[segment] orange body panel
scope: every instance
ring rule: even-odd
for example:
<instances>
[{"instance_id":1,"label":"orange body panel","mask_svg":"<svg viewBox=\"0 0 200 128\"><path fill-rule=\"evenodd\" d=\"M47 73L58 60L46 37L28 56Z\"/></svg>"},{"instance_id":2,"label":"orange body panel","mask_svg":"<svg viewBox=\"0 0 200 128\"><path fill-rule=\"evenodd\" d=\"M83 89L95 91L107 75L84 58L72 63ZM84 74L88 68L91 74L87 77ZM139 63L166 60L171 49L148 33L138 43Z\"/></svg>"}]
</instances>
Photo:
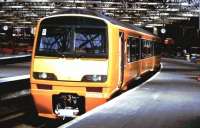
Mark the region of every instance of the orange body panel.
<instances>
[{"instance_id":1,"label":"orange body panel","mask_svg":"<svg viewBox=\"0 0 200 128\"><path fill-rule=\"evenodd\" d=\"M36 89L32 89L32 91L31 91L33 99L35 103L36 109L40 117L41 116L49 118L57 118L53 111L52 102L52 96L61 92L70 92L79 93L74 91L77 89L79 89L79 91L85 89L82 87L78 88L80 87L73 88L75 87L55 87L55 90L48 90ZM85 95L85 106L86 111L88 111L106 102L108 98L103 98L96 97L98 98L92 97L86 97ZM33 86L33 87L37 87L36 86L35 84L31 86ZM85 94L87 93L86 91Z\"/></svg>"},{"instance_id":2,"label":"orange body panel","mask_svg":"<svg viewBox=\"0 0 200 128\"><path fill-rule=\"evenodd\" d=\"M86 98L86 111L88 111L100 105L105 103L107 100L106 98Z\"/></svg>"},{"instance_id":3,"label":"orange body panel","mask_svg":"<svg viewBox=\"0 0 200 128\"><path fill-rule=\"evenodd\" d=\"M32 91L32 93L33 99L35 103L36 109L39 115L42 116L50 118L56 118L56 117L53 112L52 109L53 111L52 106L52 95L50 93L39 91L36 92Z\"/></svg>"},{"instance_id":4,"label":"orange body panel","mask_svg":"<svg viewBox=\"0 0 200 128\"><path fill-rule=\"evenodd\" d=\"M149 57L151 58L142 59L141 61L140 74L142 74L148 71L152 71L153 67L154 60L153 57Z\"/></svg>"}]
</instances>

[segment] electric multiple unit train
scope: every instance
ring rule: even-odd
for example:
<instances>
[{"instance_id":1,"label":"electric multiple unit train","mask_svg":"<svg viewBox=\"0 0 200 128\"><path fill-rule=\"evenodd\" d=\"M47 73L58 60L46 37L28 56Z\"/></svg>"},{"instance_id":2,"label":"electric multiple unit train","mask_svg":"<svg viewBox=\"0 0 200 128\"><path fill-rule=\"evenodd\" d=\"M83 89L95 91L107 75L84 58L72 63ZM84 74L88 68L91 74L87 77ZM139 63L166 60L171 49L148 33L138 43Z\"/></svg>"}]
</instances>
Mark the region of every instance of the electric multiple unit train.
<instances>
[{"instance_id":1,"label":"electric multiple unit train","mask_svg":"<svg viewBox=\"0 0 200 128\"><path fill-rule=\"evenodd\" d=\"M116 91L126 89L130 82L144 74L144 73L158 69L160 65L160 39L156 36L140 28L127 24L122 23L98 13L87 10L78 10L67 10L55 15L44 18L39 21L36 32L32 56L31 73L31 93L39 116L51 118L68 117L75 117L100 105L109 100Z\"/></svg>"}]
</instances>

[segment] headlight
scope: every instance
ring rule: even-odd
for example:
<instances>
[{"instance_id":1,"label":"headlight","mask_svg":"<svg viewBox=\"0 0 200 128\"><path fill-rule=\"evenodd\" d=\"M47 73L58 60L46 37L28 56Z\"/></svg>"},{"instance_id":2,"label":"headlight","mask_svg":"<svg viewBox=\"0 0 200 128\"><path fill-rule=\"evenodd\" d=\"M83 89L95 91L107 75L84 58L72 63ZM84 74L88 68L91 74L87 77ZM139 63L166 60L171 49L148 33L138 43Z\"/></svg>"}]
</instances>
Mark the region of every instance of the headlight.
<instances>
[{"instance_id":1,"label":"headlight","mask_svg":"<svg viewBox=\"0 0 200 128\"><path fill-rule=\"evenodd\" d=\"M105 75L85 75L82 79L82 81L87 82L105 82L107 80L107 76Z\"/></svg>"},{"instance_id":2,"label":"headlight","mask_svg":"<svg viewBox=\"0 0 200 128\"><path fill-rule=\"evenodd\" d=\"M52 73L38 72L34 72L33 75L34 78L37 79L50 80L57 80L56 76Z\"/></svg>"},{"instance_id":3,"label":"headlight","mask_svg":"<svg viewBox=\"0 0 200 128\"><path fill-rule=\"evenodd\" d=\"M39 79L47 79L48 76L47 73L39 73L38 76Z\"/></svg>"}]
</instances>

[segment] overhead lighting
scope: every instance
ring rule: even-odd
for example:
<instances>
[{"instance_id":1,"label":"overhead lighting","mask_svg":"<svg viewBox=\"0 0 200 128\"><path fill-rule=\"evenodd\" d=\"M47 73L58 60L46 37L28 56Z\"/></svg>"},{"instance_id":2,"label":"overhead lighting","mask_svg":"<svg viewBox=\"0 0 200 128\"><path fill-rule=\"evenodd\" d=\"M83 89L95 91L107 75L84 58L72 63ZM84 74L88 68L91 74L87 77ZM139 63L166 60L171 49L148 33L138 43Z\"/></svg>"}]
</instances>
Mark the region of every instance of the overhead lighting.
<instances>
[{"instance_id":1,"label":"overhead lighting","mask_svg":"<svg viewBox=\"0 0 200 128\"><path fill-rule=\"evenodd\" d=\"M173 12L179 11L179 9L177 8L167 8L166 11Z\"/></svg>"},{"instance_id":2,"label":"overhead lighting","mask_svg":"<svg viewBox=\"0 0 200 128\"><path fill-rule=\"evenodd\" d=\"M141 14L139 13L134 13L135 16L141 16Z\"/></svg>"},{"instance_id":3,"label":"overhead lighting","mask_svg":"<svg viewBox=\"0 0 200 128\"><path fill-rule=\"evenodd\" d=\"M25 7L23 6L5 6L2 8L8 8L17 9L21 9Z\"/></svg>"},{"instance_id":4,"label":"overhead lighting","mask_svg":"<svg viewBox=\"0 0 200 128\"><path fill-rule=\"evenodd\" d=\"M167 19L172 20L189 20L191 18L183 17L167 17Z\"/></svg>"},{"instance_id":5,"label":"overhead lighting","mask_svg":"<svg viewBox=\"0 0 200 128\"><path fill-rule=\"evenodd\" d=\"M139 22L134 24L136 26L142 26L142 23L144 22Z\"/></svg>"},{"instance_id":6,"label":"overhead lighting","mask_svg":"<svg viewBox=\"0 0 200 128\"><path fill-rule=\"evenodd\" d=\"M3 25L3 30L6 31L8 30L8 26L6 24L4 27Z\"/></svg>"},{"instance_id":7,"label":"overhead lighting","mask_svg":"<svg viewBox=\"0 0 200 128\"><path fill-rule=\"evenodd\" d=\"M192 12L200 12L200 9L194 9L192 10L190 11Z\"/></svg>"},{"instance_id":8,"label":"overhead lighting","mask_svg":"<svg viewBox=\"0 0 200 128\"><path fill-rule=\"evenodd\" d=\"M135 4L140 5L158 5L162 3L152 2L135 2Z\"/></svg>"},{"instance_id":9,"label":"overhead lighting","mask_svg":"<svg viewBox=\"0 0 200 128\"><path fill-rule=\"evenodd\" d=\"M31 6L31 8L35 8L38 9L36 8L45 9L52 9L56 7L53 6Z\"/></svg>"},{"instance_id":10,"label":"overhead lighting","mask_svg":"<svg viewBox=\"0 0 200 128\"><path fill-rule=\"evenodd\" d=\"M93 9L102 10L118 10L120 8L115 8L111 7L113 8L109 7L105 7L101 8L96 7Z\"/></svg>"},{"instance_id":11,"label":"overhead lighting","mask_svg":"<svg viewBox=\"0 0 200 128\"><path fill-rule=\"evenodd\" d=\"M105 12L104 14L108 16L114 16L114 14L109 12Z\"/></svg>"},{"instance_id":12,"label":"overhead lighting","mask_svg":"<svg viewBox=\"0 0 200 128\"><path fill-rule=\"evenodd\" d=\"M145 19L142 21L149 22L154 21L151 19Z\"/></svg>"},{"instance_id":13,"label":"overhead lighting","mask_svg":"<svg viewBox=\"0 0 200 128\"><path fill-rule=\"evenodd\" d=\"M161 17L157 16L152 16L149 18L154 19L159 19Z\"/></svg>"},{"instance_id":14,"label":"overhead lighting","mask_svg":"<svg viewBox=\"0 0 200 128\"><path fill-rule=\"evenodd\" d=\"M177 15L180 15L178 16L189 17L198 17L200 15L188 13L182 13Z\"/></svg>"},{"instance_id":15,"label":"overhead lighting","mask_svg":"<svg viewBox=\"0 0 200 128\"><path fill-rule=\"evenodd\" d=\"M127 10L131 10L142 11L147 11L149 9L145 8L132 8L134 9L129 9Z\"/></svg>"},{"instance_id":16,"label":"overhead lighting","mask_svg":"<svg viewBox=\"0 0 200 128\"><path fill-rule=\"evenodd\" d=\"M129 19L133 17L129 16L123 16L120 18L125 19Z\"/></svg>"},{"instance_id":17,"label":"overhead lighting","mask_svg":"<svg viewBox=\"0 0 200 128\"><path fill-rule=\"evenodd\" d=\"M192 5L186 2L181 1L179 2L170 2L166 3L166 5L175 6L181 6L179 5L184 6L190 6Z\"/></svg>"},{"instance_id":18,"label":"overhead lighting","mask_svg":"<svg viewBox=\"0 0 200 128\"><path fill-rule=\"evenodd\" d=\"M147 28L153 28L155 26L149 25L144 26Z\"/></svg>"},{"instance_id":19,"label":"overhead lighting","mask_svg":"<svg viewBox=\"0 0 200 128\"><path fill-rule=\"evenodd\" d=\"M38 17L38 15L33 13L30 14L28 13L23 16L25 17Z\"/></svg>"},{"instance_id":20,"label":"overhead lighting","mask_svg":"<svg viewBox=\"0 0 200 128\"><path fill-rule=\"evenodd\" d=\"M127 22L131 20L127 19L122 19L119 21L124 21Z\"/></svg>"},{"instance_id":21,"label":"overhead lighting","mask_svg":"<svg viewBox=\"0 0 200 128\"><path fill-rule=\"evenodd\" d=\"M13 24L13 22L11 21L7 21L2 23L9 24Z\"/></svg>"},{"instance_id":22,"label":"overhead lighting","mask_svg":"<svg viewBox=\"0 0 200 128\"><path fill-rule=\"evenodd\" d=\"M189 6L190 4L186 2L182 3L179 3L183 6Z\"/></svg>"},{"instance_id":23,"label":"overhead lighting","mask_svg":"<svg viewBox=\"0 0 200 128\"><path fill-rule=\"evenodd\" d=\"M163 11L172 12L176 12L180 10L177 8L167 8L165 9L158 9L158 11Z\"/></svg>"},{"instance_id":24,"label":"overhead lighting","mask_svg":"<svg viewBox=\"0 0 200 128\"><path fill-rule=\"evenodd\" d=\"M31 2L49 2L49 0L31 0ZM26 1L30 2L30 0L23 0Z\"/></svg>"},{"instance_id":25,"label":"overhead lighting","mask_svg":"<svg viewBox=\"0 0 200 128\"><path fill-rule=\"evenodd\" d=\"M0 22L6 22L6 20L4 20L0 19Z\"/></svg>"},{"instance_id":26,"label":"overhead lighting","mask_svg":"<svg viewBox=\"0 0 200 128\"><path fill-rule=\"evenodd\" d=\"M164 25L160 23L156 23L154 24L148 24L144 27L148 26L146 27L162 27Z\"/></svg>"},{"instance_id":27,"label":"overhead lighting","mask_svg":"<svg viewBox=\"0 0 200 128\"><path fill-rule=\"evenodd\" d=\"M150 24L155 27L160 27L164 25L160 23L156 23L154 24Z\"/></svg>"},{"instance_id":28,"label":"overhead lighting","mask_svg":"<svg viewBox=\"0 0 200 128\"><path fill-rule=\"evenodd\" d=\"M32 24L32 22L26 21L24 21L20 23L24 24Z\"/></svg>"},{"instance_id":29,"label":"overhead lighting","mask_svg":"<svg viewBox=\"0 0 200 128\"><path fill-rule=\"evenodd\" d=\"M149 15L152 16L168 16L169 14L170 13L164 12L158 13L152 12L151 11Z\"/></svg>"},{"instance_id":30,"label":"overhead lighting","mask_svg":"<svg viewBox=\"0 0 200 128\"><path fill-rule=\"evenodd\" d=\"M161 16L168 16L170 14L168 13L160 13Z\"/></svg>"},{"instance_id":31,"label":"overhead lighting","mask_svg":"<svg viewBox=\"0 0 200 128\"><path fill-rule=\"evenodd\" d=\"M3 36L7 34L5 33L0 33L0 35L4 35Z\"/></svg>"},{"instance_id":32,"label":"overhead lighting","mask_svg":"<svg viewBox=\"0 0 200 128\"><path fill-rule=\"evenodd\" d=\"M13 17L13 14L9 13L9 14L6 13L2 16L7 17Z\"/></svg>"},{"instance_id":33,"label":"overhead lighting","mask_svg":"<svg viewBox=\"0 0 200 128\"><path fill-rule=\"evenodd\" d=\"M143 16L139 18L145 19L149 19L151 17Z\"/></svg>"},{"instance_id":34,"label":"overhead lighting","mask_svg":"<svg viewBox=\"0 0 200 128\"><path fill-rule=\"evenodd\" d=\"M133 24L136 26L142 26L142 24L138 23Z\"/></svg>"},{"instance_id":35,"label":"overhead lighting","mask_svg":"<svg viewBox=\"0 0 200 128\"><path fill-rule=\"evenodd\" d=\"M66 6L64 7L60 7L63 9L71 9L75 8L78 9L76 8L81 9L85 9L87 7L70 7Z\"/></svg>"}]
</instances>

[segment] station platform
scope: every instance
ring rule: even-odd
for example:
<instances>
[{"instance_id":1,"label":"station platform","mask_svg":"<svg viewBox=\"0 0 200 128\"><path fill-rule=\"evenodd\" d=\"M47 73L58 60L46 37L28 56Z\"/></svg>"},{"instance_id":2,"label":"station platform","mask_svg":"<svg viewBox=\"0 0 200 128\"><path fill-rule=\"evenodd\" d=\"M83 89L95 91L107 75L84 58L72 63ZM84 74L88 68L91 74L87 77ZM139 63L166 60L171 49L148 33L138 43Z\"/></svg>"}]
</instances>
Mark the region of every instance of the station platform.
<instances>
[{"instance_id":1,"label":"station platform","mask_svg":"<svg viewBox=\"0 0 200 128\"><path fill-rule=\"evenodd\" d=\"M28 103L29 105L31 101L30 94L30 85L29 81L30 75L29 76L31 62L29 61L32 55L28 54L23 54L25 55L4 55L0 56L0 124L2 123L2 119L6 119L11 116L17 113L19 113L26 110L27 106ZM3 127L7 127L8 126L0 125Z\"/></svg>"},{"instance_id":2,"label":"station platform","mask_svg":"<svg viewBox=\"0 0 200 128\"><path fill-rule=\"evenodd\" d=\"M5 54L0 54L0 83L4 82L8 82L10 80L14 81L15 80L29 78L30 67L31 61L31 54L17 54L13 55Z\"/></svg>"},{"instance_id":3,"label":"station platform","mask_svg":"<svg viewBox=\"0 0 200 128\"><path fill-rule=\"evenodd\" d=\"M12 64L0 65L0 79L5 78L19 76L25 75L29 75L30 66L30 62L25 62L27 63L20 63Z\"/></svg>"},{"instance_id":4,"label":"station platform","mask_svg":"<svg viewBox=\"0 0 200 128\"><path fill-rule=\"evenodd\" d=\"M26 54L22 55L1 55L0 58L0 84L3 83L11 81L14 81L24 79L29 79L30 75L30 69L31 61L30 63L31 57L31 55L29 54Z\"/></svg>"},{"instance_id":5,"label":"station platform","mask_svg":"<svg viewBox=\"0 0 200 128\"><path fill-rule=\"evenodd\" d=\"M195 64L182 60L171 59L163 58L162 61L162 67L160 71L147 81L141 85L126 92L108 102L69 122L59 127L60 128L200 128L200 81L197 80L197 78L200 74L200 65Z\"/></svg>"}]
</instances>

